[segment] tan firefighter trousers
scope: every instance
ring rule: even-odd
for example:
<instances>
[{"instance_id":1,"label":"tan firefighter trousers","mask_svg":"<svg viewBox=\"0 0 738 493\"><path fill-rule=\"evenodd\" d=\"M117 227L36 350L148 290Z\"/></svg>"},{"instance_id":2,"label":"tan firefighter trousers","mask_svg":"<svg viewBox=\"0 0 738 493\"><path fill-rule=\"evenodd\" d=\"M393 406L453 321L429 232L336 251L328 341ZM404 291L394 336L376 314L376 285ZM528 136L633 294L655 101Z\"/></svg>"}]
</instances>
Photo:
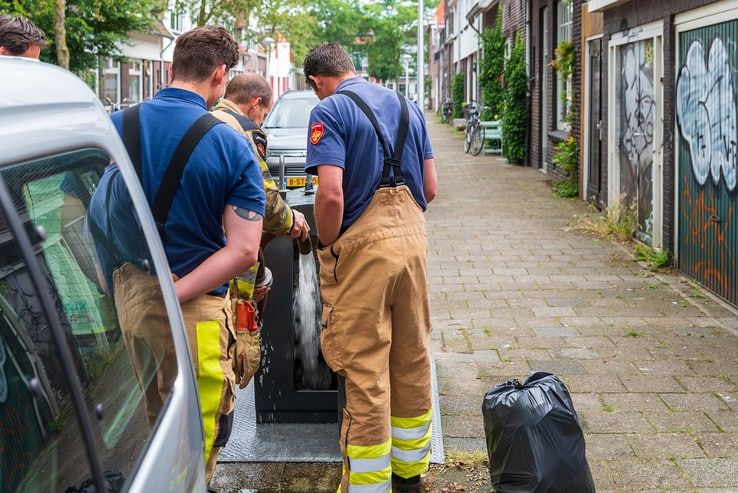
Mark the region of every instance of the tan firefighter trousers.
<instances>
[{"instance_id":1,"label":"tan firefighter trousers","mask_svg":"<svg viewBox=\"0 0 738 493\"><path fill-rule=\"evenodd\" d=\"M235 335L232 320L230 297L203 295L181 305L191 356L196 376L205 436L206 479L210 479L217 460L219 451L229 438L233 419L235 379L233 364ZM171 328L157 277L142 271L130 263L125 263L114 272L114 288L116 309L122 333L138 379L144 391L147 415L152 426L171 390L177 371Z\"/></svg>"},{"instance_id":2,"label":"tan firefighter trousers","mask_svg":"<svg viewBox=\"0 0 738 493\"><path fill-rule=\"evenodd\" d=\"M344 493L391 492L391 474L409 478L425 472L429 463L431 428L431 397L429 335L431 327L427 280L425 221L422 212L406 186L378 189L366 211L335 243L319 251L321 292L323 303L321 346L325 361L336 372L345 378L346 402L340 436L340 445L344 466L340 490Z\"/></svg>"}]
</instances>

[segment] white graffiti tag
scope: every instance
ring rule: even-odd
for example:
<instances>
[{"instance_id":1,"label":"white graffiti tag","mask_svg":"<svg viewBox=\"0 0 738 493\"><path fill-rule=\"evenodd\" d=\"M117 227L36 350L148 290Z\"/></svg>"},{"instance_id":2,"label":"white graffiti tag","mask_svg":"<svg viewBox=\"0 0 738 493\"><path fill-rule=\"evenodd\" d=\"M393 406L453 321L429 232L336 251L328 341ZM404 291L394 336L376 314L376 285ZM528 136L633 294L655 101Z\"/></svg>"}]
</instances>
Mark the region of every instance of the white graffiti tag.
<instances>
[{"instance_id":1,"label":"white graffiti tag","mask_svg":"<svg viewBox=\"0 0 738 493\"><path fill-rule=\"evenodd\" d=\"M707 61L702 42L697 40L690 45L684 64L680 71L677 86L677 115L680 134L688 146L694 177L700 185L704 185L711 173L715 186L719 185L721 170L728 190L733 191L736 186L736 140L738 136L736 97L728 55L723 42L720 38L716 38L711 45Z\"/></svg>"}]
</instances>

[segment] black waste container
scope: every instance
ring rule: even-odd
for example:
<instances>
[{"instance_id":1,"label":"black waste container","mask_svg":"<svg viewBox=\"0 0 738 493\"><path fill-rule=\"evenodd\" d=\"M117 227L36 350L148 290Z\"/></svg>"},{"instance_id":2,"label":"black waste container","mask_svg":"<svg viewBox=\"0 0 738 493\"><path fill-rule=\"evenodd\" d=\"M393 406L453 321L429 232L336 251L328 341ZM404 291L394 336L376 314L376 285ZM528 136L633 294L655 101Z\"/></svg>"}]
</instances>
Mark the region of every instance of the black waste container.
<instances>
[{"instance_id":1,"label":"black waste container","mask_svg":"<svg viewBox=\"0 0 738 493\"><path fill-rule=\"evenodd\" d=\"M261 367L255 378L255 393L257 423L329 423L337 421L337 379L324 362L319 347L314 346L319 337L320 303L318 289L313 290L318 298L315 313L306 313L295 306L296 295L300 292L301 282L312 282L311 276L301 276L301 260L304 267L309 258L301 258L297 243L292 239L281 237L271 241L264 250L265 261L273 276L273 286L269 295L262 333L262 358ZM313 246L317 245L316 228L313 211L315 195L299 189L287 192L285 200L294 209L304 214L311 228ZM311 268L318 272L317 260L313 251Z\"/></svg>"}]
</instances>

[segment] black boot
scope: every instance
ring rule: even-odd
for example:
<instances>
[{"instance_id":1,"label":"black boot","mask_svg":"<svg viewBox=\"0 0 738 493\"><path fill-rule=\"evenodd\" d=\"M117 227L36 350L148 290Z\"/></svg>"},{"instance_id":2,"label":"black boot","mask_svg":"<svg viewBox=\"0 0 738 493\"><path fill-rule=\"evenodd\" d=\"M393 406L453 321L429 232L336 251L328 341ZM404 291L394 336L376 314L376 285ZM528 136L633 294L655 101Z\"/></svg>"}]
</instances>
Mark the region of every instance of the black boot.
<instances>
[{"instance_id":1,"label":"black boot","mask_svg":"<svg viewBox=\"0 0 738 493\"><path fill-rule=\"evenodd\" d=\"M409 478L402 478L393 473L392 476L392 487L394 493L422 493L421 476L419 475Z\"/></svg>"}]
</instances>

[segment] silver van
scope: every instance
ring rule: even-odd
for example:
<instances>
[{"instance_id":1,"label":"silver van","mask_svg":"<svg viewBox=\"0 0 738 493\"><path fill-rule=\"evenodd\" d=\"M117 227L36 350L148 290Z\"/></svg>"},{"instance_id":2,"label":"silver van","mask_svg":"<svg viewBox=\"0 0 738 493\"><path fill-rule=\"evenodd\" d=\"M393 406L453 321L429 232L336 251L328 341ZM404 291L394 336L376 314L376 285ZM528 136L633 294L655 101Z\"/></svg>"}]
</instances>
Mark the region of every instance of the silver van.
<instances>
[{"instance_id":1,"label":"silver van","mask_svg":"<svg viewBox=\"0 0 738 493\"><path fill-rule=\"evenodd\" d=\"M129 492L205 491L203 451L204 436L197 398L197 390L182 319L164 252L150 211L127 154L102 104L81 80L58 67L26 59L0 56L0 317L0 491L41 492ZM133 203L139 253L157 289L154 298L165 305L171 332L159 336L172 339L176 353L156 354L152 348L122 331L108 273L100 259L105 250L104 238L91 229L88 212L104 169L112 162L118 163L123 179L116 193L129 194ZM156 381L164 365L174 374L165 392ZM155 409L147 405L150 392L159 392L165 403Z\"/></svg>"}]
</instances>

